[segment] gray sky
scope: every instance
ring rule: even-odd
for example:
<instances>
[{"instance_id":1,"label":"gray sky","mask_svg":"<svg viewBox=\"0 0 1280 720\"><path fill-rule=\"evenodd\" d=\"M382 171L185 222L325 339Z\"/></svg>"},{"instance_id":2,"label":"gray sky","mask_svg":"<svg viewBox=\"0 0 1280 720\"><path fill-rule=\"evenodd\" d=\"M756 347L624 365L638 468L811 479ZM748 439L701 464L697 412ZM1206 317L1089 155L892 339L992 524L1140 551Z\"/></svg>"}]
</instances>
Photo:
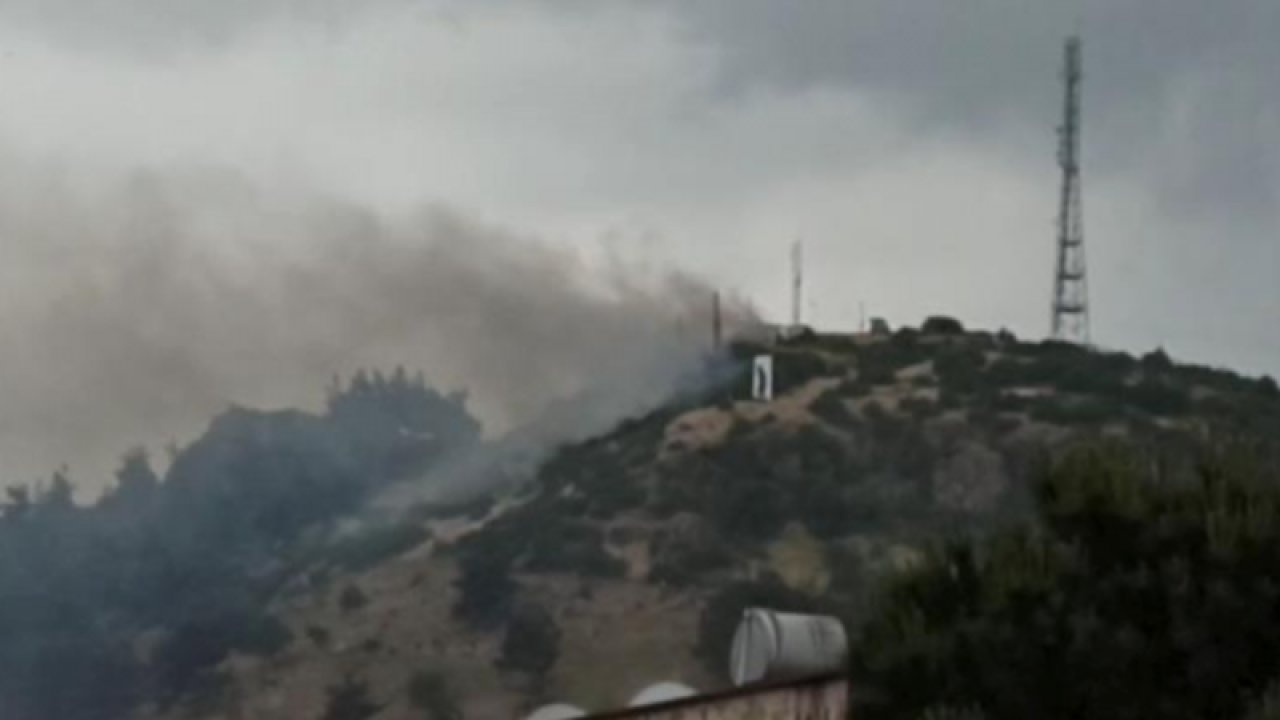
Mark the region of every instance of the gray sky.
<instances>
[{"instance_id":1,"label":"gray sky","mask_svg":"<svg viewBox=\"0 0 1280 720\"><path fill-rule=\"evenodd\" d=\"M1271 0L1081 0L1075 3L1019 0L657 0L653 2L378 0L357 4L323 0L0 0L0 463L28 476L67 459L90 484L124 445L186 439L225 402L268 405L312 400L332 372L363 361L421 365L445 384L469 384L492 418L519 419L538 401L505 375L438 348L457 321L437 292L389 293L385 267L447 266L440 257L485 258L498 270L473 276L448 298L498 298L502 319L526 307L607 326L686 314L689 299L663 308L672 268L749 296L767 316L785 315L787 243L801 235L807 244L810 318L829 328L856 325L859 305L901 324L937 312L1035 337L1046 331L1057 176L1054 161L1062 38L1079 31L1085 46L1084 179L1094 336L1103 345L1139 351L1162 345L1183 359L1280 374L1280 148L1279 5ZM581 333L572 355L542 355L566 323L532 325L513 353L535 359L560 389L598 364L597 346L632 355L613 332ZM543 303L536 278L563 285L566 273L590 278ZM642 277L627 288L616 269L626 266ZM455 220L424 220L424 206ZM465 353L496 352L478 339ZM406 307L406 318L373 309ZM341 302L323 290L341 284Z\"/></svg>"}]
</instances>

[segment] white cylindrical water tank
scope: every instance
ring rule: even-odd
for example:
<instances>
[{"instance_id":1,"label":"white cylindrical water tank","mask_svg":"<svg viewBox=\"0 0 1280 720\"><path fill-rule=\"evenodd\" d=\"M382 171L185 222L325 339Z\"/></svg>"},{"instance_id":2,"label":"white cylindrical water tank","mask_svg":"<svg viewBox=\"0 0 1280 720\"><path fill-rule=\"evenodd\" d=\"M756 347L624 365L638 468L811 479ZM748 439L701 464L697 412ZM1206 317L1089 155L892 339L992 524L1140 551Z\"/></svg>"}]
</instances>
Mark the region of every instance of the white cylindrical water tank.
<instances>
[{"instance_id":1,"label":"white cylindrical water tank","mask_svg":"<svg viewBox=\"0 0 1280 720\"><path fill-rule=\"evenodd\" d=\"M525 720L572 720L586 716L586 712L574 706L562 703L555 703L543 706L534 711L525 718Z\"/></svg>"},{"instance_id":2,"label":"white cylindrical water tank","mask_svg":"<svg viewBox=\"0 0 1280 720\"><path fill-rule=\"evenodd\" d=\"M740 686L763 680L809 675L838 670L845 662L848 651L847 637L842 623L835 617L778 612L757 607L745 611L734 635L730 655L730 675L735 685Z\"/></svg>"},{"instance_id":3,"label":"white cylindrical water tank","mask_svg":"<svg viewBox=\"0 0 1280 720\"><path fill-rule=\"evenodd\" d=\"M657 704L695 696L696 692L693 688L674 682L659 682L643 689L630 700L627 707L637 707Z\"/></svg>"}]
</instances>

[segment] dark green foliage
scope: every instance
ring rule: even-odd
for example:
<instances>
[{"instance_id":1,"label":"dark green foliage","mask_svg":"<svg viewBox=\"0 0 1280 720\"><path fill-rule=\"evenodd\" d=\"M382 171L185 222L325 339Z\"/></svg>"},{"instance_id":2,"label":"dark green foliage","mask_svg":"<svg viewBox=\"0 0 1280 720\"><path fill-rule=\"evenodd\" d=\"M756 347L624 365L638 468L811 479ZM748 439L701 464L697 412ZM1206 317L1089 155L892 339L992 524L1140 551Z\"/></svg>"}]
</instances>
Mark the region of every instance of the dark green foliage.
<instances>
[{"instance_id":1,"label":"dark green foliage","mask_svg":"<svg viewBox=\"0 0 1280 720\"><path fill-rule=\"evenodd\" d=\"M202 438L177 452L162 482L142 449L125 453L114 486L90 507L75 506L66 472L56 472L46 489L10 489L0 516L0 710L6 718L122 718L139 702L213 695L219 686L216 668L229 652L270 654L289 640L287 630L264 611L270 596L310 559L299 540L356 508L381 487L474 443L479 429L458 396L442 396L399 371L389 377L361 372L347 385L334 385L327 413L229 411L216 419ZM339 547L340 564L355 567L372 563L418 539L398 528ZM143 632L154 633L159 641L149 658L136 657L131 643Z\"/></svg>"},{"instance_id":2,"label":"dark green foliage","mask_svg":"<svg viewBox=\"0 0 1280 720\"><path fill-rule=\"evenodd\" d=\"M1137 408L1154 415L1171 416L1185 414L1190 408L1191 404L1188 392L1185 388L1157 380L1145 379L1134 385L1127 387L1121 394L1124 401Z\"/></svg>"},{"instance_id":3,"label":"dark green foliage","mask_svg":"<svg viewBox=\"0 0 1280 720\"><path fill-rule=\"evenodd\" d=\"M320 626L313 626L306 627L306 635L317 648L326 649L329 645L331 640L331 636L328 630Z\"/></svg>"},{"instance_id":4,"label":"dark green foliage","mask_svg":"<svg viewBox=\"0 0 1280 720\"><path fill-rule=\"evenodd\" d=\"M1241 720L1280 720L1280 681L1274 680L1253 698Z\"/></svg>"},{"instance_id":5,"label":"dark green foliage","mask_svg":"<svg viewBox=\"0 0 1280 720\"><path fill-rule=\"evenodd\" d=\"M1037 421L1070 426L1096 426L1108 421L1124 417L1124 408L1116 403L1097 398L1084 398L1048 396L1034 399L1030 406L1031 417Z\"/></svg>"},{"instance_id":6,"label":"dark green foliage","mask_svg":"<svg viewBox=\"0 0 1280 720\"><path fill-rule=\"evenodd\" d=\"M938 412L938 407L937 403L926 397L912 396L908 396L901 399L899 406L900 411L908 414L918 422L922 421Z\"/></svg>"},{"instance_id":7,"label":"dark green foliage","mask_svg":"<svg viewBox=\"0 0 1280 720\"><path fill-rule=\"evenodd\" d=\"M822 355L811 352L797 351L793 352L773 352L774 364L773 388L775 395L780 395L802 386L815 378L827 376L841 371L839 367L834 366Z\"/></svg>"},{"instance_id":8,"label":"dark green foliage","mask_svg":"<svg viewBox=\"0 0 1280 720\"><path fill-rule=\"evenodd\" d=\"M604 536L600 529L594 525L564 519L547 523L536 535L526 539L528 543L525 568L534 572L561 572L600 577L618 577L625 573L625 563L606 552Z\"/></svg>"},{"instance_id":9,"label":"dark green foliage","mask_svg":"<svg viewBox=\"0 0 1280 720\"><path fill-rule=\"evenodd\" d=\"M330 389L327 415L360 462L380 476L396 479L421 472L428 464L445 454L473 444L479 439L480 425L466 410L466 393L442 394L427 386L421 377L410 379L402 368L397 368L389 378L378 372L371 373L358 372L345 387L338 383Z\"/></svg>"},{"instance_id":10,"label":"dark green foliage","mask_svg":"<svg viewBox=\"0 0 1280 720\"><path fill-rule=\"evenodd\" d=\"M918 344L914 331L901 330L889 340L871 344L859 349L856 358L857 377L859 384L867 387L893 384L896 380L895 376L898 371L930 359L930 352Z\"/></svg>"},{"instance_id":11,"label":"dark green foliage","mask_svg":"<svg viewBox=\"0 0 1280 720\"><path fill-rule=\"evenodd\" d=\"M559 650L560 630L553 617L542 606L533 604L520 607L508 623L502 646L499 665L502 669L522 672L534 679L540 685L557 660Z\"/></svg>"},{"instance_id":12,"label":"dark green foliage","mask_svg":"<svg viewBox=\"0 0 1280 720\"><path fill-rule=\"evenodd\" d=\"M1235 447L1209 455L1195 482L1177 482L1147 454L1109 444L1075 451L1061 459L1039 485L1039 525L1011 528L979 541L952 543L935 549L924 564L894 581L856 646L855 681L865 688L858 717L915 719L930 706L981 707L989 718L1081 718L1155 719L1236 718L1280 671L1280 564L1274 550L1280 543L1280 488L1273 479L1251 476Z\"/></svg>"},{"instance_id":13,"label":"dark green foliage","mask_svg":"<svg viewBox=\"0 0 1280 720\"><path fill-rule=\"evenodd\" d=\"M349 584L343 588L339 596L338 601L339 606L343 613L350 613L361 609L367 604L368 600L367 596L356 584Z\"/></svg>"},{"instance_id":14,"label":"dark green foliage","mask_svg":"<svg viewBox=\"0 0 1280 720\"><path fill-rule=\"evenodd\" d=\"M217 686L221 680L216 676L216 666L231 651L257 655L271 655L283 648L291 640L286 626L246 600L212 597L197 607L191 607L156 650L152 664L164 699L171 700L186 694L205 692Z\"/></svg>"},{"instance_id":15,"label":"dark green foliage","mask_svg":"<svg viewBox=\"0 0 1280 720\"><path fill-rule=\"evenodd\" d=\"M1140 362L1144 370L1155 373L1165 372L1173 369L1173 363L1169 357L1161 347L1142 356Z\"/></svg>"},{"instance_id":16,"label":"dark green foliage","mask_svg":"<svg viewBox=\"0 0 1280 720\"><path fill-rule=\"evenodd\" d=\"M462 720L463 716L456 695L443 674L437 671L418 671L413 674L408 682L406 690L411 704L414 708L424 711L424 720Z\"/></svg>"},{"instance_id":17,"label":"dark green foliage","mask_svg":"<svg viewBox=\"0 0 1280 720\"><path fill-rule=\"evenodd\" d=\"M707 519L719 536L752 546L775 538L788 520L800 520L824 535L835 534L857 523L862 516L853 499L864 469L860 454L841 438L815 427L805 427L792 432L764 431L734 439L716 447L683 457L679 463L663 472L658 487L658 504L670 512L685 511Z\"/></svg>"},{"instance_id":18,"label":"dark green foliage","mask_svg":"<svg viewBox=\"0 0 1280 720\"><path fill-rule=\"evenodd\" d=\"M455 583L459 593L459 599L454 607L454 613L475 629L490 629L500 626L509 615L517 587L510 574L513 554L503 548L480 543L463 546L459 553L459 576Z\"/></svg>"},{"instance_id":19,"label":"dark green foliage","mask_svg":"<svg viewBox=\"0 0 1280 720\"><path fill-rule=\"evenodd\" d=\"M733 558L731 552L713 535L707 534L682 541L664 537L655 543L649 577L653 583L682 587L693 586L706 579L713 573L729 566Z\"/></svg>"},{"instance_id":20,"label":"dark green foliage","mask_svg":"<svg viewBox=\"0 0 1280 720\"><path fill-rule=\"evenodd\" d=\"M919 716L919 720L986 720L986 714L980 709L976 707L957 707L946 705L940 705L929 708Z\"/></svg>"},{"instance_id":21,"label":"dark green foliage","mask_svg":"<svg viewBox=\"0 0 1280 720\"><path fill-rule=\"evenodd\" d=\"M828 423L836 427L847 427L857 425L859 421L855 413L849 410L846 399L853 399L858 388L850 383L844 383L839 386L823 393L810 404L809 409L811 413Z\"/></svg>"},{"instance_id":22,"label":"dark green foliage","mask_svg":"<svg viewBox=\"0 0 1280 720\"><path fill-rule=\"evenodd\" d=\"M957 345L939 350L933 361L934 371L943 387L956 392L965 393L974 392L982 383L982 371L986 363L985 353L970 345Z\"/></svg>"},{"instance_id":23,"label":"dark green foliage","mask_svg":"<svg viewBox=\"0 0 1280 720\"><path fill-rule=\"evenodd\" d=\"M951 317L945 316L930 316L924 322L921 328L922 333L928 335L963 335L965 331L964 326L957 320Z\"/></svg>"},{"instance_id":24,"label":"dark green foliage","mask_svg":"<svg viewBox=\"0 0 1280 720\"><path fill-rule=\"evenodd\" d=\"M597 515L598 506L590 494L608 485L571 473L562 457L544 467L542 476L545 487L556 488L556 492L497 518L483 532L465 538L457 548L462 571L458 582L464 596L457 609L463 616L473 616L482 626L504 619L512 587L505 578L512 571L571 573L597 577L617 577L625 572L625 563L609 554L601 529L588 519ZM585 481L592 490L580 491L578 483ZM632 483L625 478L618 477L616 483ZM465 608L473 603L478 609L474 612Z\"/></svg>"},{"instance_id":25,"label":"dark green foliage","mask_svg":"<svg viewBox=\"0 0 1280 720\"><path fill-rule=\"evenodd\" d=\"M369 696L368 689L365 683L347 675L342 682L327 689L328 698L326 708L321 720L366 720L379 712L381 707L373 702Z\"/></svg>"}]
</instances>

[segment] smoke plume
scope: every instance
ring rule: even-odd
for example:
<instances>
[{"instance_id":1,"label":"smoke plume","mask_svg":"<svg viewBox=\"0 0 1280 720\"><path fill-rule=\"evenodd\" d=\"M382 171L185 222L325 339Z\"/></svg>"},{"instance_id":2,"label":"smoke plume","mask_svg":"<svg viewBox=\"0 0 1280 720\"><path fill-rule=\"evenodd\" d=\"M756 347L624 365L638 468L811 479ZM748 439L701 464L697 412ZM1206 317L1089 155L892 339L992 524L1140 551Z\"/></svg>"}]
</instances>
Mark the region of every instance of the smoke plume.
<instances>
[{"instance_id":1,"label":"smoke plume","mask_svg":"<svg viewBox=\"0 0 1280 720\"><path fill-rule=\"evenodd\" d=\"M23 482L66 461L81 487L101 488L116 457L129 446L188 442L218 411L230 405L316 407L329 378L365 367L420 369L440 389L466 389L490 436L531 421L553 401L585 392L617 398L604 415L616 417L664 392L662 385L709 345L711 289L679 272L635 268L617 257L596 257L469 219L447 208L429 207L408 218L389 218L352 204L299 192L257 188L231 173L141 173L126 183L73 182L55 173L11 169L0 185L0 445L6 483ZM749 318L750 310L738 304L729 314Z\"/></svg>"}]
</instances>

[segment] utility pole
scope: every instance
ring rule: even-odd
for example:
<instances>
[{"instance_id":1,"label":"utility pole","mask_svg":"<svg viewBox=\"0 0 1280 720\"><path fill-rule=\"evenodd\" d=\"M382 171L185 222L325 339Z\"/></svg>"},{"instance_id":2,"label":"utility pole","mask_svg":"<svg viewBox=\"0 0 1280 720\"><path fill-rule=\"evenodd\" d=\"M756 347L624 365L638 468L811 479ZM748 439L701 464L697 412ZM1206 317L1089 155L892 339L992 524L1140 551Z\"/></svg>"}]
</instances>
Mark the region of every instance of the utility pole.
<instances>
[{"instance_id":1,"label":"utility pole","mask_svg":"<svg viewBox=\"0 0 1280 720\"><path fill-rule=\"evenodd\" d=\"M1064 56L1064 90L1063 123L1058 129L1059 140L1058 157L1061 173L1060 203L1057 222L1055 270L1051 319L1051 335L1054 339L1088 345L1090 335L1079 156L1081 127L1081 46L1079 38L1072 36L1066 42Z\"/></svg>"}]
</instances>

